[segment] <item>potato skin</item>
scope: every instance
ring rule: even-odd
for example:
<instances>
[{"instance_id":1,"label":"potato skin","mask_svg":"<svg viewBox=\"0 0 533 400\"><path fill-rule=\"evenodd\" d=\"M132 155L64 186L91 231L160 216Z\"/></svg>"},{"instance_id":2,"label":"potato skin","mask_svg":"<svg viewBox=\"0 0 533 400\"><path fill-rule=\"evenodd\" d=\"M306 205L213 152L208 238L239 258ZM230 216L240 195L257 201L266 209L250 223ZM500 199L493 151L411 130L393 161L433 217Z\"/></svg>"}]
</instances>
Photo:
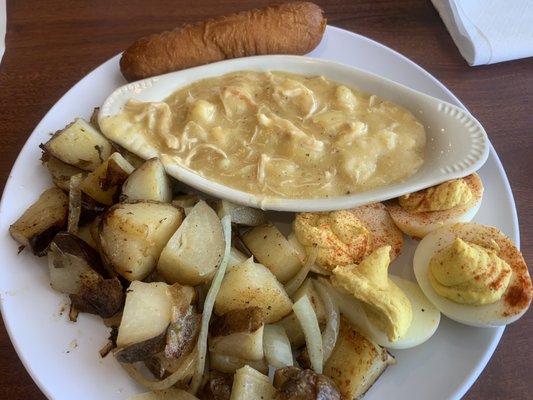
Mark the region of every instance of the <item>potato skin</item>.
<instances>
[{"instance_id":1,"label":"potato skin","mask_svg":"<svg viewBox=\"0 0 533 400\"><path fill-rule=\"evenodd\" d=\"M78 293L69 295L72 304L80 311L98 315L104 318L110 318L122 309L124 302L125 295L121 284L118 278L111 278L105 279L100 276L95 277L88 275L81 275L80 284L80 289Z\"/></svg>"},{"instance_id":2,"label":"potato skin","mask_svg":"<svg viewBox=\"0 0 533 400\"><path fill-rule=\"evenodd\" d=\"M43 192L39 197L9 228L9 232L13 239L19 243L24 247L28 247L32 250L33 254L40 257L46 255L50 243L58 232L67 228L68 204L68 195L63 192L60 188L52 187Z\"/></svg>"},{"instance_id":3,"label":"potato skin","mask_svg":"<svg viewBox=\"0 0 533 400\"><path fill-rule=\"evenodd\" d=\"M178 27L171 31L167 31L142 38L133 43L123 54L120 61L120 69L126 80L130 81L232 58L257 55L274 54L306 54L316 47L322 38L326 25L323 9L311 2L293 2L283 4L270 5L264 8L250 10Z\"/></svg>"}]
</instances>

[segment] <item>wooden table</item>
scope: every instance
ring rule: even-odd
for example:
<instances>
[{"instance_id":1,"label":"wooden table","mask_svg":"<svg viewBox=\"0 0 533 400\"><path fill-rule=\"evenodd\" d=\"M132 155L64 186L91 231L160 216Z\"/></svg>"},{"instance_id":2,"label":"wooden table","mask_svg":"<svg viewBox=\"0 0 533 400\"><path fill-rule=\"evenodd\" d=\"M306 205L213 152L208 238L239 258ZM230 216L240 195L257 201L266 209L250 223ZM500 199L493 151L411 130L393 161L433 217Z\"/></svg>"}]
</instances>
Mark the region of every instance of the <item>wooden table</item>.
<instances>
[{"instance_id":1,"label":"wooden table","mask_svg":"<svg viewBox=\"0 0 533 400\"><path fill-rule=\"evenodd\" d=\"M7 25L6 52L0 65L0 182L4 183L22 146L36 125L56 101L72 86L94 68L123 50L136 38L186 22L265 4L269 1L223 2L216 0L150 0L110 1L94 0L89 2L60 0L7 0ZM403 54L428 71L448 87L483 124L505 168L513 190L520 222L522 250L527 262L533 262L533 194L531 158L533 153L533 58L480 67L469 67L459 54L440 18L429 0L323 0L318 2L326 12L329 24L361 34L380 42ZM530 399L533 388L531 371L533 356L533 313L529 312L519 321L507 328L502 340L484 372L466 395L465 399ZM21 364L2 323L0 334L0 399L40 399L44 397Z\"/></svg>"}]
</instances>

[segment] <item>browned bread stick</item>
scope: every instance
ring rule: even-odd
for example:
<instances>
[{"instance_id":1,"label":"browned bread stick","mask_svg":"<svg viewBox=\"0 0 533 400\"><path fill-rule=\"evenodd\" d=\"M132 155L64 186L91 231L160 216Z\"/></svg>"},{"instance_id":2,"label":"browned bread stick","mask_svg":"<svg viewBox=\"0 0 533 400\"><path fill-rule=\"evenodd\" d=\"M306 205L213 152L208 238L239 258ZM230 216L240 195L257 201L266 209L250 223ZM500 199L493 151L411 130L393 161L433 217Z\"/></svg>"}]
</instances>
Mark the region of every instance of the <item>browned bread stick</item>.
<instances>
[{"instance_id":1,"label":"browned bread stick","mask_svg":"<svg viewBox=\"0 0 533 400\"><path fill-rule=\"evenodd\" d=\"M139 39L124 52L120 61L121 72L128 81L132 81L152 76L226 59L255 55L274 54L306 54L318 45L323 35L326 25L326 20L322 9L314 3L306 2L291 2L242 12L188 25Z\"/></svg>"}]
</instances>

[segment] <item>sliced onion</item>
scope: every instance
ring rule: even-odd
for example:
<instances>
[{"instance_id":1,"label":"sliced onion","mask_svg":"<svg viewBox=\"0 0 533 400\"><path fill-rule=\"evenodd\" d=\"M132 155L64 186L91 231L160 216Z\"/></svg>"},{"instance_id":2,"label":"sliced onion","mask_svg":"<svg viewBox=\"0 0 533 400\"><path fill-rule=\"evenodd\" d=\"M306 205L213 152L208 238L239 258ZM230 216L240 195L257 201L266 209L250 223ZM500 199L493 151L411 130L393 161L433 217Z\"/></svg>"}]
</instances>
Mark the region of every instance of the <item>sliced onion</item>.
<instances>
[{"instance_id":1,"label":"sliced onion","mask_svg":"<svg viewBox=\"0 0 533 400\"><path fill-rule=\"evenodd\" d=\"M269 365L275 368L282 368L288 366L293 366L294 362L292 352L291 345L285 330L281 325L275 325L269 324L264 326L263 339L263 344L265 357Z\"/></svg>"},{"instance_id":2,"label":"sliced onion","mask_svg":"<svg viewBox=\"0 0 533 400\"><path fill-rule=\"evenodd\" d=\"M303 295L298 301L293 304L293 310L301 326L304 333L308 353L312 368L316 373L321 374L323 369L323 348L321 332L317 318L312 304L307 295Z\"/></svg>"},{"instance_id":3,"label":"sliced onion","mask_svg":"<svg viewBox=\"0 0 533 400\"><path fill-rule=\"evenodd\" d=\"M217 295L227 268L231 247L231 217L227 214L221 221L223 228L225 243L224 255L218 268L214 276L209 290L206 296L203 308L200 330L196 347L197 351L197 359L195 371L189 388L189 392L195 394L198 390L202 382L204 374L208 346L207 343L209 324Z\"/></svg>"},{"instance_id":4,"label":"sliced onion","mask_svg":"<svg viewBox=\"0 0 533 400\"><path fill-rule=\"evenodd\" d=\"M310 271L312 267L315 263L318 252L318 247L314 246L310 254L307 258L304 265L302 267L296 274L296 275L289 280L285 285L285 290L289 297L292 297L300 287L306 278Z\"/></svg>"},{"instance_id":5,"label":"sliced onion","mask_svg":"<svg viewBox=\"0 0 533 400\"><path fill-rule=\"evenodd\" d=\"M80 186L82 179L82 174L81 173L71 176L69 184L69 196L68 217L67 230L69 233L76 234L78 230L79 220L80 220L82 203L81 200L81 195L82 197Z\"/></svg>"},{"instance_id":6,"label":"sliced onion","mask_svg":"<svg viewBox=\"0 0 533 400\"><path fill-rule=\"evenodd\" d=\"M197 400L198 398L191 394L181 389L173 388L163 390L157 390L140 394L134 395L128 398L128 400Z\"/></svg>"},{"instance_id":7,"label":"sliced onion","mask_svg":"<svg viewBox=\"0 0 533 400\"><path fill-rule=\"evenodd\" d=\"M306 248L299 242L294 233L290 233L287 239L291 245L292 245L301 261L303 265L307 257ZM316 257L311 266L311 271L321 275L327 276L331 275L331 271L328 270L320 266L315 263Z\"/></svg>"},{"instance_id":8,"label":"sliced onion","mask_svg":"<svg viewBox=\"0 0 533 400\"><path fill-rule=\"evenodd\" d=\"M156 381L146 378L139 368L135 364L127 363L121 363L121 365L131 377L144 387L151 390L164 390L170 388L178 382L190 379L194 372L194 368L197 357L197 352L195 350L182 358L176 371L164 379Z\"/></svg>"},{"instance_id":9,"label":"sliced onion","mask_svg":"<svg viewBox=\"0 0 533 400\"><path fill-rule=\"evenodd\" d=\"M296 252L302 264L305 264L306 254L304 246L300 243L293 232L292 232L288 235L287 239L288 241L292 246Z\"/></svg>"},{"instance_id":10,"label":"sliced onion","mask_svg":"<svg viewBox=\"0 0 533 400\"><path fill-rule=\"evenodd\" d=\"M340 327L340 314L338 304L333 299L327 287L319 281L314 280L313 283L315 288L318 292L324 306L327 318L325 327L322 333L323 355L323 362L326 363L332 353L336 343Z\"/></svg>"}]
</instances>

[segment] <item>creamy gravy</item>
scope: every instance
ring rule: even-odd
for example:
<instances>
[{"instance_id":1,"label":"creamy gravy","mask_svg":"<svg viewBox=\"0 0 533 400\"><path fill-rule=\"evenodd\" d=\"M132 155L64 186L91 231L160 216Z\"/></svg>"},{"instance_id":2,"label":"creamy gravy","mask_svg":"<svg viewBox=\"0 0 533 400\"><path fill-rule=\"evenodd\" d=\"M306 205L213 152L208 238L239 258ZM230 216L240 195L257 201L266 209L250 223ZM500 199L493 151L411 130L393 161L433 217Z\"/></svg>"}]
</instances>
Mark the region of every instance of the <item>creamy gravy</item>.
<instances>
[{"instance_id":1,"label":"creamy gravy","mask_svg":"<svg viewBox=\"0 0 533 400\"><path fill-rule=\"evenodd\" d=\"M400 106L318 76L309 77L283 72L267 72L241 71L195 82L177 91L162 102L146 103L130 100L120 114L105 119L101 124L102 130L112 138L122 137L121 144L135 152L126 142L141 144L153 147L164 163L176 163L209 179L246 192L289 198L323 198L364 191L403 180L417 171L422 164L426 137L422 124L409 112Z\"/></svg>"}]
</instances>

